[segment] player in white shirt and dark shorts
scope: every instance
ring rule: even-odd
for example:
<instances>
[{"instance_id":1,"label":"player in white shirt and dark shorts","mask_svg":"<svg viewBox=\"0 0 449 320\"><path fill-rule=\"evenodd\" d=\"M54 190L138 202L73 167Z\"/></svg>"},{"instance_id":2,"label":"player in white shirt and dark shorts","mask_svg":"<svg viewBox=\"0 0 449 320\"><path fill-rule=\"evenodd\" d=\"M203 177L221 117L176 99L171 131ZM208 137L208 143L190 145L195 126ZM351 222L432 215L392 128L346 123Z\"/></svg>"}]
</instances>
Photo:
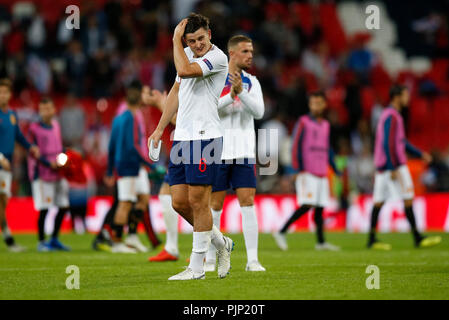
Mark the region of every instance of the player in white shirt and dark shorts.
<instances>
[{"instance_id":1,"label":"player in white shirt and dark shorts","mask_svg":"<svg viewBox=\"0 0 449 320\"><path fill-rule=\"evenodd\" d=\"M228 41L229 65L229 73L218 106L220 118L225 131L223 143L222 163L220 166L217 179L212 191L211 205L214 224L219 228L223 205L227 190L232 187L236 192L242 212L242 225L247 253L247 260L246 271L265 271L264 267L258 262L258 224L254 204L254 199L256 191L256 174L255 170L256 158L254 119L262 119L264 112L264 105L263 96L260 84L256 77L244 71L251 67L253 55L253 45L251 39L243 35L235 35ZM211 246L207 254L205 267L206 271L214 271L216 262L215 247Z\"/></svg>"},{"instance_id":2,"label":"player in white shirt and dark shorts","mask_svg":"<svg viewBox=\"0 0 449 320\"><path fill-rule=\"evenodd\" d=\"M228 274L230 267L230 255L234 245L231 239L223 236L219 230L213 225L210 207L210 196L216 176L216 172L221 159L223 131L218 113L218 101L226 80L228 69L227 57L220 49L211 43L211 34L208 17L193 13L180 22L175 29L173 39L173 49L174 61L177 72L176 80L167 97L163 113L157 127L148 140L150 149L158 145L164 130L177 111L175 135L169 161L169 181L173 208L185 218L193 227L193 247L189 266L182 272L169 278L169 280L189 280L205 278L204 261L210 242L217 248L218 275L221 279ZM183 39L188 46L183 49Z\"/></svg>"}]
</instances>

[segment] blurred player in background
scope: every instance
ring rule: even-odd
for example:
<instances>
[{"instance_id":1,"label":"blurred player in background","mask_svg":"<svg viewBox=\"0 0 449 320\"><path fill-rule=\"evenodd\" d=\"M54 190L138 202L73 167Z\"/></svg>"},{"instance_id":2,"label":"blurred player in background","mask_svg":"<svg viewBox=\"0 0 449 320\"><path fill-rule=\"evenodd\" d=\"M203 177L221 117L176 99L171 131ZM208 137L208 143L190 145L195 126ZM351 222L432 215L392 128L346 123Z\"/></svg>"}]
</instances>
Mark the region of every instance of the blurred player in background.
<instances>
[{"instance_id":1,"label":"blurred player in background","mask_svg":"<svg viewBox=\"0 0 449 320\"><path fill-rule=\"evenodd\" d=\"M139 222L143 222L144 228L150 242L154 248L158 246L160 242L153 230L149 212L142 212L138 208L137 211L134 204L129 216L128 221L128 236L125 240L125 244L129 247L141 252L147 252L148 248L140 242L137 233L137 229ZM114 225L113 221L116 214L119 203L117 186L114 187L114 202L106 214L101 228L94 240L92 246L94 250L113 252L120 252L121 250L117 251L117 247L113 248L113 243L112 239L114 233L112 229ZM141 98L143 105L153 105L157 99L151 94L149 86L143 86ZM137 109L135 113L137 124L141 133L145 131L145 125L143 115L140 109ZM146 141L143 145L141 138L138 146L141 154L147 161L146 154L149 152L146 148ZM144 168L139 169L141 184L146 185L148 178L146 171L143 173ZM148 204L149 194L149 186L148 189L148 194L137 194L137 198L142 199L141 201ZM126 111L127 105L126 103L119 107L117 114L119 115ZM151 164L146 164L157 171L158 167ZM144 187L140 192L145 192L148 188ZM142 134L143 139L146 140L144 134ZM145 173L146 177L142 177Z\"/></svg>"},{"instance_id":2,"label":"blurred player in background","mask_svg":"<svg viewBox=\"0 0 449 320\"><path fill-rule=\"evenodd\" d=\"M193 226L193 247L189 266L182 272L169 278L169 280L189 280L205 278L204 259L211 240L218 251L218 275L222 278L228 274L230 267L230 257L234 242L225 236L213 225L210 204L211 189L216 177L217 163L221 157L222 138L223 134L218 112L218 101L225 82L228 70L227 56L217 47L211 43L211 32L208 18L201 15L192 13L188 18L181 21L175 29L173 37L173 47L174 61L177 72L176 80L166 100L165 108L157 128L148 140L154 147L158 145L164 130L178 110L176 126L170 157L169 170L170 189L173 207L179 213ZM188 47L184 50L183 39Z\"/></svg>"},{"instance_id":3,"label":"blurred player in background","mask_svg":"<svg viewBox=\"0 0 449 320\"><path fill-rule=\"evenodd\" d=\"M135 210L135 205L129 214L128 223L128 236L125 240L126 245L141 252L146 252L149 250L140 241L137 234L137 229L138 225L142 220L147 236L154 249L161 243L154 232L149 213L141 213L140 210ZM105 216L102 226L95 239L92 246L95 250L106 251L117 251L112 248L113 244L112 240L113 232L111 228L116 212L119 203L117 185L114 190L114 201L112 205ZM154 105L165 99L166 95L156 90L151 91L148 86L143 86L142 91L142 101L143 105ZM135 113L140 132L145 132L145 125L143 115L139 108ZM142 156L146 158L148 151L146 148L146 141L143 144L141 139L139 146ZM148 203L149 195L149 190L147 194L137 194L137 197ZM145 168L141 168L139 172L142 183L146 185L143 181L148 180L148 176L145 171L146 176L144 179L142 171ZM160 171L160 166L149 164L150 168L154 171ZM120 107L118 111L119 115L126 111L126 104L124 104L125 108ZM146 140L144 135L141 136Z\"/></svg>"},{"instance_id":4,"label":"blurred player in background","mask_svg":"<svg viewBox=\"0 0 449 320\"><path fill-rule=\"evenodd\" d=\"M327 177L328 166L331 165L335 173L340 176L341 174L336 168L334 160L334 154L330 145L330 126L328 121L324 117L324 112L327 106L326 98L324 92L318 91L310 95L309 100L310 113L299 118L295 126L293 134L293 146L292 159L293 169L300 171L296 178L296 183L297 201L300 206L285 224L279 232L273 233L276 242L281 250L288 250L286 234L290 226L310 209L315 207L314 220L316 227L317 239L316 250L325 250L336 251L340 248L325 241L324 234L323 209L327 206L329 199L329 183Z\"/></svg>"},{"instance_id":5,"label":"blurred player in background","mask_svg":"<svg viewBox=\"0 0 449 320\"><path fill-rule=\"evenodd\" d=\"M28 172L32 187L33 202L36 210L39 211L38 226L38 251L45 251L58 250L69 251L70 248L62 244L58 239L58 235L65 215L69 209L69 186L67 181L58 170L59 166L57 162L57 156L63 152L63 148L61 132L58 121L54 118L56 110L52 100L48 98L42 98L39 104L39 111L40 121L31 124L29 130L30 140L39 147L41 157L39 162L30 156L28 158ZM51 239L47 244L45 241L45 232L44 227L49 208L55 206L59 209L54 222L54 227Z\"/></svg>"},{"instance_id":6,"label":"blurred player in background","mask_svg":"<svg viewBox=\"0 0 449 320\"><path fill-rule=\"evenodd\" d=\"M3 235L4 240L8 248L12 252L20 252L25 250L25 248L15 243L7 224L6 215L6 209L11 192L11 186L12 178L11 165L15 144L17 142L30 152L33 157L40 158L40 153L38 147L29 143L23 135L19 127L16 113L9 108L9 104L12 94L12 82L8 79L0 79L0 166L0 225Z\"/></svg>"},{"instance_id":7,"label":"blurred player in background","mask_svg":"<svg viewBox=\"0 0 449 320\"><path fill-rule=\"evenodd\" d=\"M173 209L172 202L172 198L170 193L169 174L164 175L164 179L160 189L158 197L161 204L163 217L166 229L166 240L164 248L157 255L153 256L148 259L151 262L177 261L179 259L178 236L178 213ZM157 90L152 90L151 95L146 99L152 98L152 101L147 100L149 104L156 106L163 113L165 103L166 93L162 93ZM177 112L175 114L170 122L174 125L176 125L176 118Z\"/></svg>"},{"instance_id":8,"label":"blurred player in background","mask_svg":"<svg viewBox=\"0 0 449 320\"><path fill-rule=\"evenodd\" d=\"M128 87L126 91L126 96L127 110L114 118L111 133L108 156L108 168L105 182L111 187L114 183L113 170L115 170L118 176L117 185L119 202L113 220L113 243L112 252L127 253L135 253L136 249L130 247L122 241L123 227L128 221L132 210L137 222L143 216L148 213L148 202L150 189L147 172L141 165L151 166L146 159L146 155L142 154L140 144L140 140L143 134L136 118L136 113L141 106L142 84L138 81L133 81ZM134 238L133 247L142 245L136 234Z\"/></svg>"},{"instance_id":9,"label":"blurred player in background","mask_svg":"<svg viewBox=\"0 0 449 320\"><path fill-rule=\"evenodd\" d=\"M410 99L410 95L408 90L405 86L395 85L390 89L390 105L384 109L379 119L376 130L374 157L374 161L376 168L373 196L374 204L371 215L371 222L367 247L382 250L390 250L392 245L380 242L376 236L376 228L379 215L383 204L391 196L397 196L403 200L404 204L406 217L410 225L416 247L427 247L435 245L441 242L441 236L424 237L417 229L413 208L414 188L412 179L408 168L406 164L407 158L406 152L414 156L422 158L425 162L429 163L433 160L429 154L418 149L408 142L405 135L405 129L403 120L401 113L402 108L407 107Z\"/></svg>"},{"instance_id":10,"label":"blurred player in background","mask_svg":"<svg viewBox=\"0 0 449 320\"><path fill-rule=\"evenodd\" d=\"M253 46L251 38L241 35L233 36L228 42L229 62L229 74L220 98L218 107L220 119L224 129L222 163L219 167L217 179L212 189L211 205L214 224L220 229L220 221L227 189L232 187L236 192L242 212L242 226L247 254L247 260L246 271L265 271L264 267L258 262L258 224L254 204L254 199L256 191L255 152L256 148L255 141L254 119L262 119L264 112L264 105L263 96L260 84L256 77L244 71L251 67L253 56ZM205 268L206 272L215 270L216 258L215 246L211 245L207 254Z\"/></svg>"}]
</instances>

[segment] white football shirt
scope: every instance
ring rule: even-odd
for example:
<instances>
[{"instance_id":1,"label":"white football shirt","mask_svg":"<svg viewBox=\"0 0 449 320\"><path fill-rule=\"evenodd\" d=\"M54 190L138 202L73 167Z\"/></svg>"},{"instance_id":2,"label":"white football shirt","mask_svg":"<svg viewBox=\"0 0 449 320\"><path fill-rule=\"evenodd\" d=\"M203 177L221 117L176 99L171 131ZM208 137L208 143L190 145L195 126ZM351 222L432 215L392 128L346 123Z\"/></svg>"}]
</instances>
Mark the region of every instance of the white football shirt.
<instances>
[{"instance_id":1,"label":"white football shirt","mask_svg":"<svg viewBox=\"0 0 449 320\"><path fill-rule=\"evenodd\" d=\"M264 101L260 83L256 77L242 70L241 76L242 80L242 92L232 99L230 93L232 86L228 78L227 79L219 101L219 113L224 131L223 144L222 160L238 159L243 158L255 158L256 154L254 119L262 119L264 112Z\"/></svg>"},{"instance_id":2,"label":"white football shirt","mask_svg":"<svg viewBox=\"0 0 449 320\"><path fill-rule=\"evenodd\" d=\"M198 58L194 58L194 52L188 47L184 49L189 61L198 63L203 72L202 76L194 78L184 78L176 77L176 81L180 83L179 91L178 95L179 103L174 140L179 141L199 140L217 138L223 136L223 131L218 112L218 104L219 98L225 83L228 71L228 60L226 55L216 46L212 44L212 48L203 56Z\"/></svg>"}]
</instances>

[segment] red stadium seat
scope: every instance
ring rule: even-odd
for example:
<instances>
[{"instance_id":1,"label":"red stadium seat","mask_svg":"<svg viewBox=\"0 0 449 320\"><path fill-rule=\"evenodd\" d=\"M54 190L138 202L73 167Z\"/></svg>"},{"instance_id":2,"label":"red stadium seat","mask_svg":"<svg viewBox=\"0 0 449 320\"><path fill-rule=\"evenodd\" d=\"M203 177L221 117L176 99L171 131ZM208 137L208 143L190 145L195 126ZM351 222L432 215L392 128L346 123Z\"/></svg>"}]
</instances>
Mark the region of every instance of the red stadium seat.
<instances>
[{"instance_id":1,"label":"red stadium seat","mask_svg":"<svg viewBox=\"0 0 449 320\"><path fill-rule=\"evenodd\" d=\"M432 127L434 131L434 139L437 149L444 150L448 147L449 143L449 97L439 97L434 100L432 113L433 117L433 123Z\"/></svg>"},{"instance_id":2,"label":"red stadium seat","mask_svg":"<svg viewBox=\"0 0 449 320\"><path fill-rule=\"evenodd\" d=\"M346 50L347 46L347 39L341 24L337 13L335 4L331 3L320 3L319 8L320 20L322 24L323 33L324 37L329 45L332 54L339 54Z\"/></svg>"},{"instance_id":3,"label":"red stadium seat","mask_svg":"<svg viewBox=\"0 0 449 320\"><path fill-rule=\"evenodd\" d=\"M376 94L373 88L368 86L363 88L362 89L360 93L361 95L361 100L363 112L363 117L367 119L371 116L371 111L373 107L376 102Z\"/></svg>"},{"instance_id":4,"label":"red stadium seat","mask_svg":"<svg viewBox=\"0 0 449 320\"><path fill-rule=\"evenodd\" d=\"M313 24L313 10L312 6L308 3L295 3L293 4L292 4L291 8L299 23L301 28L305 34L309 35L312 34L314 25Z\"/></svg>"}]
</instances>

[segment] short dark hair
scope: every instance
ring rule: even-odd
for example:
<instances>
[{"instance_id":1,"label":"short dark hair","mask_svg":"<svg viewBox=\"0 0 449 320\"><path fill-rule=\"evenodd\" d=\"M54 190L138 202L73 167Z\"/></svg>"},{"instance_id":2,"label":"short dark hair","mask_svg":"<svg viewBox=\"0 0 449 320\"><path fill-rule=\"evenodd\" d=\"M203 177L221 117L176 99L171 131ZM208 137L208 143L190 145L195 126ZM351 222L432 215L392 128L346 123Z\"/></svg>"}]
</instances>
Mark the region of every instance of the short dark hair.
<instances>
[{"instance_id":1,"label":"short dark hair","mask_svg":"<svg viewBox=\"0 0 449 320\"><path fill-rule=\"evenodd\" d=\"M11 92L12 90L12 81L10 79L6 78L2 78L1 80L0 78L0 87L7 87Z\"/></svg>"},{"instance_id":2,"label":"short dark hair","mask_svg":"<svg viewBox=\"0 0 449 320\"><path fill-rule=\"evenodd\" d=\"M407 89L407 87L403 85L396 84L392 86L389 93L390 100L394 99L396 96L400 96L403 92L403 91Z\"/></svg>"},{"instance_id":3,"label":"short dark hair","mask_svg":"<svg viewBox=\"0 0 449 320\"><path fill-rule=\"evenodd\" d=\"M313 97L320 97L324 99L326 101L327 101L326 96L324 92L325 91L320 90L312 92L309 96L309 99Z\"/></svg>"},{"instance_id":4,"label":"short dark hair","mask_svg":"<svg viewBox=\"0 0 449 320\"><path fill-rule=\"evenodd\" d=\"M43 96L40 100L40 104L54 103L53 102L53 100L48 96Z\"/></svg>"},{"instance_id":5,"label":"short dark hair","mask_svg":"<svg viewBox=\"0 0 449 320\"><path fill-rule=\"evenodd\" d=\"M248 42L252 43L252 39L244 35L236 35L232 37L228 40L227 46L228 50L232 47L240 43L241 42Z\"/></svg>"},{"instance_id":6,"label":"short dark hair","mask_svg":"<svg viewBox=\"0 0 449 320\"><path fill-rule=\"evenodd\" d=\"M208 29L209 31L209 18L206 17L200 14L195 13L191 13L187 18L187 22L184 33L184 36L189 33L193 33L197 31L198 29L203 28L207 31Z\"/></svg>"},{"instance_id":7,"label":"short dark hair","mask_svg":"<svg viewBox=\"0 0 449 320\"><path fill-rule=\"evenodd\" d=\"M142 90L142 85L141 81L137 80L133 80L128 84L126 89L129 90L131 89L140 90L138 91Z\"/></svg>"}]
</instances>

